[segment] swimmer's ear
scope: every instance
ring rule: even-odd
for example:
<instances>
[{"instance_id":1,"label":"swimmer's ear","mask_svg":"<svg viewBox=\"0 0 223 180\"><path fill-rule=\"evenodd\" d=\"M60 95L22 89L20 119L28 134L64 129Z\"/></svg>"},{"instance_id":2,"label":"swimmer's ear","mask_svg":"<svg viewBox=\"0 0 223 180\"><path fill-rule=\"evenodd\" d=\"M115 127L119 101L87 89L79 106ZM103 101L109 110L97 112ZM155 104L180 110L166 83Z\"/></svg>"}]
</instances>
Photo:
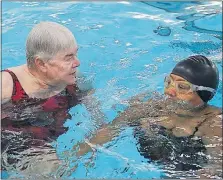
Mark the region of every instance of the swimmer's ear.
<instances>
[{"instance_id":1,"label":"swimmer's ear","mask_svg":"<svg viewBox=\"0 0 223 180\"><path fill-rule=\"evenodd\" d=\"M37 56L34 60L36 68L42 71L43 72L47 72L47 69L46 62L38 57Z\"/></svg>"}]
</instances>

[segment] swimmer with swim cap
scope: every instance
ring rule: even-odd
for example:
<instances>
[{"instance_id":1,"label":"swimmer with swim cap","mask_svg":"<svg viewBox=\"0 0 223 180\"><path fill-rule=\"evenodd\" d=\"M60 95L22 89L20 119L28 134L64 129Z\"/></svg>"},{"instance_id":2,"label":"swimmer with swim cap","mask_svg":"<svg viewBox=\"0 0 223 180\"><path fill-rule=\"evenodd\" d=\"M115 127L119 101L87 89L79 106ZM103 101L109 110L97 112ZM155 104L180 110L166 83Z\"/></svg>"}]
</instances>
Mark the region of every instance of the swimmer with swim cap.
<instances>
[{"instance_id":1,"label":"swimmer with swim cap","mask_svg":"<svg viewBox=\"0 0 223 180\"><path fill-rule=\"evenodd\" d=\"M206 104L208 101L212 99L215 94L218 87L219 81L219 73L216 65L204 56L200 55L194 55L196 56L191 56L183 60L176 64L172 71L170 75L165 78L165 94L178 99L185 100L190 102L194 105L197 106L202 104Z\"/></svg>"},{"instance_id":2,"label":"swimmer with swim cap","mask_svg":"<svg viewBox=\"0 0 223 180\"><path fill-rule=\"evenodd\" d=\"M95 144L103 144L111 140L121 132L123 126L129 126L134 127L134 136L137 140L137 147L141 155L149 158L149 162L154 161L165 164L164 168L169 165L171 166L173 171L178 172L184 172L183 175L192 173L194 178L196 173L201 178L206 178L205 174L210 176L221 177L222 171L222 157L219 156L222 154L222 143L218 143L222 136L222 127L220 115L222 114L222 110L217 107L208 105L207 102L212 99L216 92L219 82L219 73L214 63L209 60L204 56L200 55L195 55L178 62L169 75L165 79L164 92L169 98L176 102L180 100L190 103L193 107L190 112L189 116L182 116L176 112L170 113L166 107L169 101L159 101L151 99L145 102L143 96L147 96L149 93L144 93L137 96L130 100L130 106L126 110L122 112L110 123L99 130L88 142ZM80 143L73 148L79 146L79 150L76 155L79 156L83 155L91 150L90 144ZM218 160L214 162L208 159L208 155ZM160 136L164 138L159 139ZM214 148L211 146L215 144ZM175 156L169 156L170 154Z\"/></svg>"}]
</instances>

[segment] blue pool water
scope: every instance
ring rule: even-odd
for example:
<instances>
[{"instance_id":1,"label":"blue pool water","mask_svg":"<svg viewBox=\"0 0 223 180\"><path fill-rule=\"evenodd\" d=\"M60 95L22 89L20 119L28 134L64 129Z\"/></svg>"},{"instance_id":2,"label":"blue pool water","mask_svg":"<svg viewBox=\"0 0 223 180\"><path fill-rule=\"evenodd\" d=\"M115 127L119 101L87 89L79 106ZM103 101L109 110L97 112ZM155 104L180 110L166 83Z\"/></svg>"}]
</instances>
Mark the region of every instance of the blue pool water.
<instances>
[{"instance_id":1,"label":"blue pool water","mask_svg":"<svg viewBox=\"0 0 223 180\"><path fill-rule=\"evenodd\" d=\"M79 45L79 58L81 62L80 70L92 81L95 89L95 97L100 100L102 109L106 116L105 122L113 121L118 111L123 109L125 100L137 94L146 90L162 92L164 76L171 71L172 67L179 61L193 54L201 54L207 56L216 63L220 73L220 84L216 95L210 103L222 108L222 2L216 2L108 2L37 2L4 2L2 4L2 69L25 63L25 38L33 26L41 21L54 21L63 24L73 32ZM70 130L65 134L60 136L55 143L58 155L68 163L67 172L69 178L159 178L162 174L162 168L148 163L138 152L131 128L125 129L114 141L110 142L99 148L92 161L88 160L92 156L92 152L75 161L75 157L70 155L74 145L95 129L94 125L90 120L90 116L84 106L80 105L71 109L70 113L75 115L71 120L67 120L64 126L68 126ZM78 163L78 167L74 172L71 168ZM77 122L82 122L80 126L76 126ZM64 156L64 152L69 152L67 156Z\"/></svg>"}]
</instances>

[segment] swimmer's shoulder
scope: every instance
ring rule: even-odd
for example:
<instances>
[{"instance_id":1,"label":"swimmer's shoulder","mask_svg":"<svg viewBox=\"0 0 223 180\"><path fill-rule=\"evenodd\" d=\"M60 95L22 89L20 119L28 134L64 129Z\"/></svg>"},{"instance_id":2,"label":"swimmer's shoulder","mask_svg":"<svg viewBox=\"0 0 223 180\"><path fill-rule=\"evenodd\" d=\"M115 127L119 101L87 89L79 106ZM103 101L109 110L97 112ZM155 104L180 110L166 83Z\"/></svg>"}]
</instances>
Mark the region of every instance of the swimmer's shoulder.
<instances>
[{"instance_id":1,"label":"swimmer's shoulder","mask_svg":"<svg viewBox=\"0 0 223 180\"><path fill-rule=\"evenodd\" d=\"M13 80L11 75L7 72L3 71L2 73L1 71L2 85L1 83L2 87L2 93L1 104L3 104L9 101L11 98L13 90Z\"/></svg>"},{"instance_id":2,"label":"swimmer's shoulder","mask_svg":"<svg viewBox=\"0 0 223 180\"><path fill-rule=\"evenodd\" d=\"M211 105L208 105L205 111L205 114L209 114L213 117L220 118L222 119L222 108Z\"/></svg>"},{"instance_id":3,"label":"swimmer's shoulder","mask_svg":"<svg viewBox=\"0 0 223 180\"><path fill-rule=\"evenodd\" d=\"M199 132L200 130L204 135L211 136L222 136L222 109L215 106L208 106L206 110L204 115L208 116L207 117L204 122L203 122L199 128Z\"/></svg>"}]
</instances>

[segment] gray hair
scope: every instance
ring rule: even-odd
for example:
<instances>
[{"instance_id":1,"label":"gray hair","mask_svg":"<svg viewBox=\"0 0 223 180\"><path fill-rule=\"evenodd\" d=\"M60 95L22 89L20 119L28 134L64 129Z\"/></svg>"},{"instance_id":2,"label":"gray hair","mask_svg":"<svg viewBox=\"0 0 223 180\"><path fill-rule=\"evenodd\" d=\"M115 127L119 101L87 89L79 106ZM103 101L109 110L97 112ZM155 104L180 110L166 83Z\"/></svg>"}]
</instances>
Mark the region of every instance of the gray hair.
<instances>
[{"instance_id":1,"label":"gray hair","mask_svg":"<svg viewBox=\"0 0 223 180\"><path fill-rule=\"evenodd\" d=\"M73 48L76 44L76 41L71 31L62 25L59 24L54 22L42 22L38 24L34 26L34 27L29 34L27 38L26 45L26 53L27 63L29 67L34 65L34 59L37 57L45 61L49 60L59 52L69 48Z\"/></svg>"}]
</instances>

